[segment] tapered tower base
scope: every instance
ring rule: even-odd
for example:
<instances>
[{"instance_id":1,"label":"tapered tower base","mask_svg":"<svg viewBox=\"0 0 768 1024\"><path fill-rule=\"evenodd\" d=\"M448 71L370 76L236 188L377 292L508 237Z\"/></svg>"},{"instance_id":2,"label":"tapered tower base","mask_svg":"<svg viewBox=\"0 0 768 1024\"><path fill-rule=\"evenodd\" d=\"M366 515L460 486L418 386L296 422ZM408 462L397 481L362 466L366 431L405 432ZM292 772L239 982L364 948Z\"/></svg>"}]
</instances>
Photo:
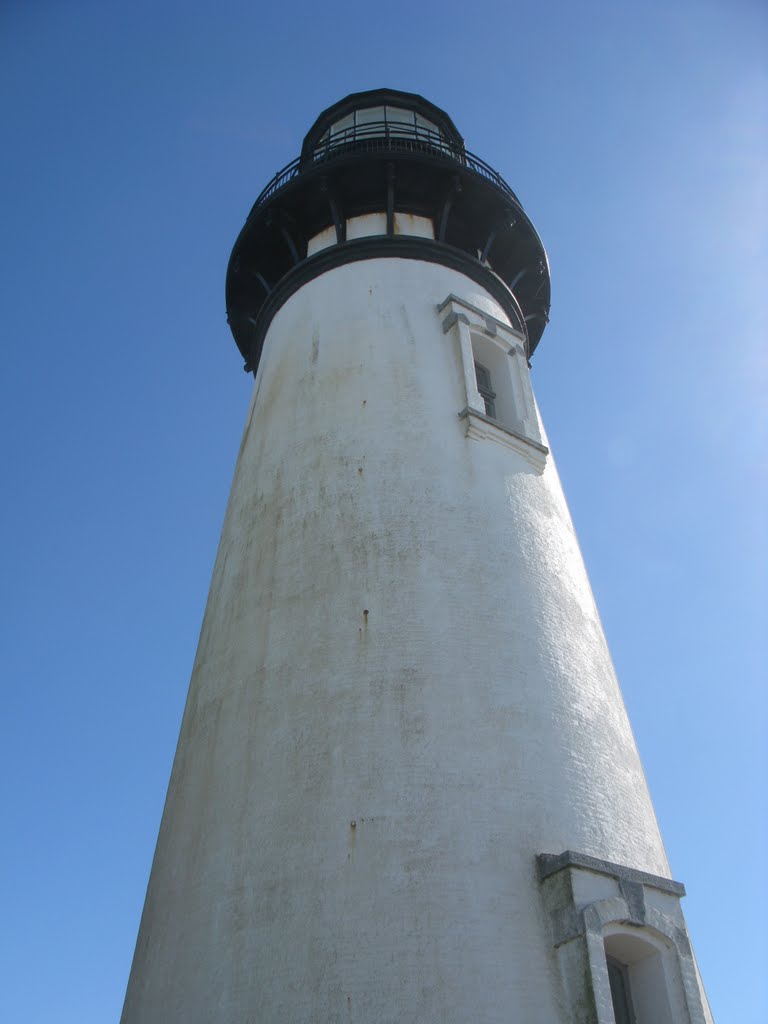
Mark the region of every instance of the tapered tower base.
<instances>
[{"instance_id":1,"label":"tapered tower base","mask_svg":"<svg viewBox=\"0 0 768 1024\"><path fill-rule=\"evenodd\" d=\"M450 244L446 220L395 207L350 212L351 199L365 206L361 184L344 209L332 183L315 187L321 124L307 158L307 191L294 193L292 221L282 205L258 231L258 208L238 245L232 294L257 305L231 313L256 380L213 576L125 1004L122 1024L319 1024L340 1021L403 1024L614 1023L625 1010L637 1024L701 1024L708 1020L679 905L682 887L671 879L648 791L564 498L531 391L528 360L541 285L530 285L522 305L487 260L494 238L474 255L466 213ZM280 227L297 258L274 289L254 263L280 243ZM528 223L507 223L506 275L539 244ZM449 196L473 194L479 217L497 214L474 178ZM290 233L302 208L315 227L300 249ZM336 222L323 226L315 209L324 193ZM442 168L447 157L432 138L424 158ZM266 287L258 303L244 283L249 273ZM464 175L480 174L460 162L454 139L449 155ZM420 178L405 178L414 197Z\"/></svg>"}]
</instances>

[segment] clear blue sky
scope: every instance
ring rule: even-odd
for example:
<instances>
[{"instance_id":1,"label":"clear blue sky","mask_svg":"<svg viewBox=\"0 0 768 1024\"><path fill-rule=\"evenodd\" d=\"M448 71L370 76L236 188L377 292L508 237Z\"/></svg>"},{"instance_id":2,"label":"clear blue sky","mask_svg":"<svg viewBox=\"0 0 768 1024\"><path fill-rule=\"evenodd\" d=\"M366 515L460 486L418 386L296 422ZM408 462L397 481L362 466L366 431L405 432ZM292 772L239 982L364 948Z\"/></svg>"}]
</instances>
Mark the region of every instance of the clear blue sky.
<instances>
[{"instance_id":1,"label":"clear blue sky","mask_svg":"<svg viewBox=\"0 0 768 1024\"><path fill-rule=\"evenodd\" d=\"M271 175L298 153L302 136L321 109L350 92L384 85L421 93L450 112L472 149L501 171L519 195L547 246L552 267L552 320L534 360L534 380L643 757L675 876L689 888L684 906L715 1016L720 1023L763 1024L766 1019L766 553L766 314L767 17L758 0L535 3L266 4L4 0L0 13L2 371L1 658L4 705L0 751L3 820L0 1018L13 1024L103 1024L119 1016L213 560L251 385L225 323L223 285L229 251L254 198Z\"/></svg>"}]
</instances>

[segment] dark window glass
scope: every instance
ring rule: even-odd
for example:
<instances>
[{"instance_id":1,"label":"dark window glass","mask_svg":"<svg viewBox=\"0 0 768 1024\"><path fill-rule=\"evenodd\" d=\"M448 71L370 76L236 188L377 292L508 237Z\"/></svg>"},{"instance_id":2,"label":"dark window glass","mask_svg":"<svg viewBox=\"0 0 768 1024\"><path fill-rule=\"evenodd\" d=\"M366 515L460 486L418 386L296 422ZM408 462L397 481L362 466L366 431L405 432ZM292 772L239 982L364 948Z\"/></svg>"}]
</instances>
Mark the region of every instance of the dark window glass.
<instances>
[{"instance_id":1,"label":"dark window glass","mask_svg":"<svg viewBox=\"0 0 768 1024\"><path fill-rule=\"evenodd\" d=\"M475 362L476 379L478 391L483 399L484 402L486 415L492 418L496 417L495 404L496 393L492 390L490 373L487 368Z\"/></svg>"},{"instance_id":2,"label":"dark window glass","mask_svg":"<svg viewBox=\"0 0 768 1024\"><path fill-rule=\"evenodd\" d=\"M623 964L607 957L608 974L616 1024L634 1024L634 1016L631 1007L627 969Z\"/></svg>"}]
</instances>

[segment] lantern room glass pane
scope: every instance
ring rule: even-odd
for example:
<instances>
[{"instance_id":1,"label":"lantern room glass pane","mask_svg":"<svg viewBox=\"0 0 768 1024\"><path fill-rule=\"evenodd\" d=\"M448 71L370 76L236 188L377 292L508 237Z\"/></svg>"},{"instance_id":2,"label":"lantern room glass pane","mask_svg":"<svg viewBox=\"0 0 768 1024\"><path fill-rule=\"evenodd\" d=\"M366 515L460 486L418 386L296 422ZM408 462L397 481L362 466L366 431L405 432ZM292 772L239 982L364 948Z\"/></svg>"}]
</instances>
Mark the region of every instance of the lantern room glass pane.
<instances>
[{"instance_id":1,"label":"lantern room glass pane","mask_svg":"<svg viewBox=\"0 0 768 1024\"><path fill-rule=\"evenodd\" d=\"M416 112L415 117L417 133L421 137L423 137L437 141L441 137L437 126L420 115Z\"/></svg>"},{"instance_id":2,"label":"lantern room glass pane","mask_svg":"<svg viewBox=\"0 0 768 1024\"><path fill-rule=\"evenodd\" d=\"M331 140L332 144L338 143L354 137L355 111L331 125Z\"/></svg>"},{"instance_id":3,"label":"lantern room glass pane","mask_svg":"<svg viewBox=\"0 0 768 1024\"><path fill-rule=\"evenodd\" d=\"M356 123L358 127L362 125L368 125L374 123L383 123L385 119L385 109L382 105L378 107L359 109L356 113Z\"/></svg>"},{"instance_id":4,"label":"lantern room glass pane","mask_svg":"<svg viewBox=\"0 0 768 1024\"><path fill-rule=\"evenodd\" d=\"M390 136L395 136L399 135L413 137L415 126L415 116L413 112L400 108L387 106L386 109L387 122Z\"/></svg>"},{"instance_id":5,"label":"lantern room glass pane","mask_svg":"<svg viewBox=\"0 0 768 1024\"><path fill-rule=\"evenodd\" d=\"M382 105L357 109L339 119L331 125L330 134L327 130L318 142L315 150L317 158L337 146L372 137L384 136L412 140L417 139L422 143L431 144L441 148L445 147L445 140L435 124L412 110L395 106Z\"/></svg>"}]
</instances>

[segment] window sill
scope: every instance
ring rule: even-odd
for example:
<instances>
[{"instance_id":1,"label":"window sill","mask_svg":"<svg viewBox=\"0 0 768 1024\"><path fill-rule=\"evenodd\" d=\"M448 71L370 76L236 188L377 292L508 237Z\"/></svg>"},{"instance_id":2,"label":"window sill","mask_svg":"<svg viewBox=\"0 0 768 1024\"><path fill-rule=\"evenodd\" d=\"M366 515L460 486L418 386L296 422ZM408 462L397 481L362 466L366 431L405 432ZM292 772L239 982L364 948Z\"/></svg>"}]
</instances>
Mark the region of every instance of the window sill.
<instances>
[{"instance_id":1,"label":"window sill","mask_svg":"<svg viewBox=\"0 0 768 1024\"><path fill-rule=\"evenodd\" d=\"M543 469L549 450L546 446L511 429L502 425L497 421L475 409L467 407L458 414L459 418L466 421L466 436L478 440L491 440L513 450L524 457L537 468Z\"/></svg>"}]
</instances>

